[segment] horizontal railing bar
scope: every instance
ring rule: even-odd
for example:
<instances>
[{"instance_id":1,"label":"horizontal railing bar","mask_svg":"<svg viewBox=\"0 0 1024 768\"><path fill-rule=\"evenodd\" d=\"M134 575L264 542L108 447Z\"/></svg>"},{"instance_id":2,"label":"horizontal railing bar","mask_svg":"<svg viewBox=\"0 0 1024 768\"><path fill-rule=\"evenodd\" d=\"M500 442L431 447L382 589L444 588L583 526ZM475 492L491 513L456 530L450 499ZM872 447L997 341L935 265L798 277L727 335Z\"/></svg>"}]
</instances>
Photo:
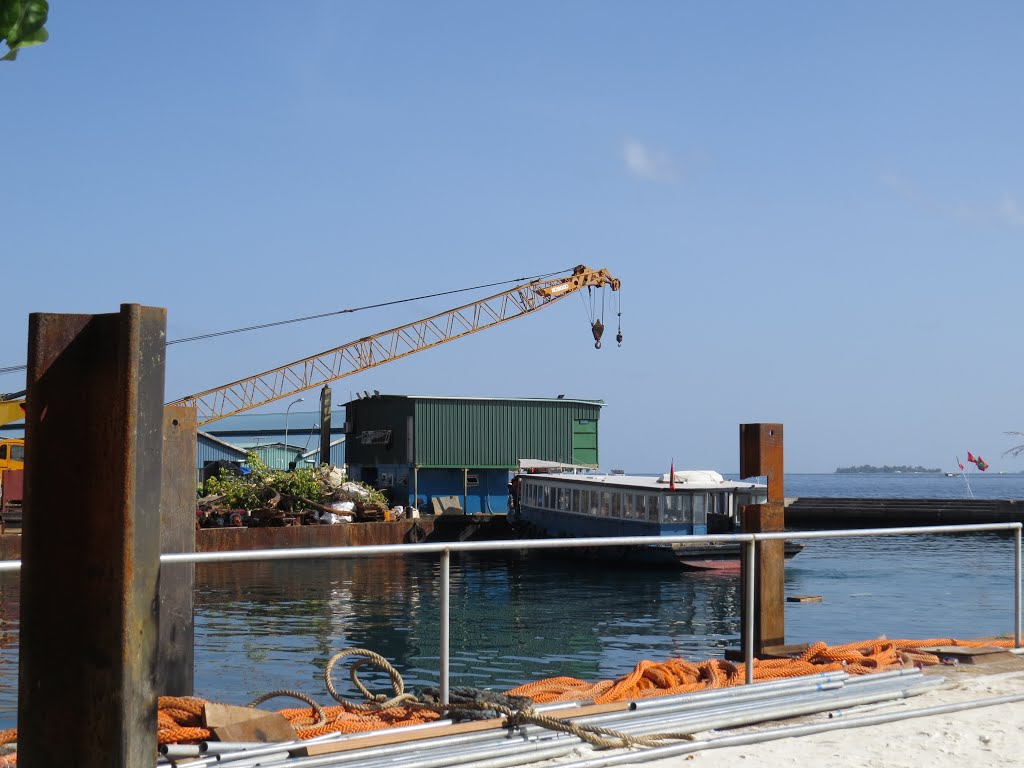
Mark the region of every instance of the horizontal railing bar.
<instances>
[{"instance_id":1,"label":"horizontal railing bar","mask_svg":"<svg viewBox=\"0 0 1024 768\"><path fill-rule=\"evenodd\" d=\"M162 564L185 563L239 562L270 560L292 560L322 558L335 558L414 553L469 552L626 546L650 546L654 544L689 543L736 543L781 540L824 539L900 535L917 535L1020 530L1024 524L1017 522L1002 523L815 531L702 535L649 536L503 540L479 542L444 542L394 545L359 545L194 553L169 553L161 555ZM0 573L21 570L21 560L0 561Z\"/></svg>"}]
</instances>

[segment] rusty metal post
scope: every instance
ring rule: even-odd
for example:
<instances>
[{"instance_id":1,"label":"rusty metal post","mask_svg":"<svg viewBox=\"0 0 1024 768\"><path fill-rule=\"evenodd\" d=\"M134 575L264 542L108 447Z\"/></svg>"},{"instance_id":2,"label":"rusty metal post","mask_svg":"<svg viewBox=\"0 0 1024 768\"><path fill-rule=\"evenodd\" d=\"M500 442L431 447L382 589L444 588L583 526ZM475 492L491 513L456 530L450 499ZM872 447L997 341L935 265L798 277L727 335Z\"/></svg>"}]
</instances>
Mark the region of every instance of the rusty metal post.
<instances>
[{"instance_id":1,"label":"rusty metal post","mask_svg":"<svg viewBox=\"0 0 1024 768\"><path fill-rule=\"evenodd\" d=\"M740 474L742 478L767 476L768 498L766 504L746 506L742 512L742 532L747 533L777 532L784 529L783 428L782 424L740 424ZM763 655L766 649L784 644L784 541L769 541L756 544L755 603L749 606L744 599L742 614L744 625L753 620L754 655ZM748 557L741 558L741 568L746 570Z\"/></svg>"},{"instance_id":2,"label":"rusty metal post","mask_svg":"<svg viewBox=\"0 0 1024 768\"><path fill-rule=\"evenodd\" d=\"M23 524L19 680L19 765L28 768L63 765L124 768L152 764L156 750L156 692L154 686L158 630L158 579L160 544L160 495L166 310L128 304L116 314L96 315L31 314L29 320L26 433L26 512Z\"/></svg>"},{"instance_id":3,"label":"rusty metal post","mask_svg":"<svg viewBox=\"0 0 1024 768\"><path fill-rule=\"evenodd\" d=\"M320 411L320 458L319 465L331 466L331 419L332 395L331 388L326 385L321 389Z\"/></svg>"},{"instance_id":4,"label":"rusty metal post","mask_svg":"<svg viewBox=\"0 0 1024 768\"><path fill-rule=\"evenodd\" d=\"M164 407L163 424L163 449L160 512L161 534L161 553L186 553L195 551L197 476L197 413L195 407L171 406ZM156 692L166 696L191 696L193 692L194 670L194 564L169 564L161 567L159 577L160 617Z\"/></svg>"}]
</instances>

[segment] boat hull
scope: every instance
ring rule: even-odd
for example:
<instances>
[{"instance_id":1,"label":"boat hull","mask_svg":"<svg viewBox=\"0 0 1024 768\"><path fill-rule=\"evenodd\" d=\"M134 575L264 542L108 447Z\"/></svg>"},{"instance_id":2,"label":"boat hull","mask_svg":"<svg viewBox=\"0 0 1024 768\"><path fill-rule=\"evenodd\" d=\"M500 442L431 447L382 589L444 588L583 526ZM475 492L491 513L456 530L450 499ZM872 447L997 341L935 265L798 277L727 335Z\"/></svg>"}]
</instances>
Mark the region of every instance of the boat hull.
<instances>
[{"instance_id":1,"label":"boat hull","mask_svg":"<svg viewBox=\"0 0 1024 768\"><path fill-rule=\"evenodd\" d=\"M688 571L739 572L743 545L739 543L725 542L662 543L656 540L662 535L678 535L682 533L654 523L632 520L583 518L578 515L554 513L550 510L533 510L523 506L520 518L512 524L517 535L523 538L579 538L621 536L651 536L652 544L615 547L576 547L559 550L559 555L590 559L619 561L651 566L672 567ZM802 551L804 544L787 540L784 544L784 555L788 559ZM728 533L724 530L707 533Z\"/></svg>"}]
</instances>

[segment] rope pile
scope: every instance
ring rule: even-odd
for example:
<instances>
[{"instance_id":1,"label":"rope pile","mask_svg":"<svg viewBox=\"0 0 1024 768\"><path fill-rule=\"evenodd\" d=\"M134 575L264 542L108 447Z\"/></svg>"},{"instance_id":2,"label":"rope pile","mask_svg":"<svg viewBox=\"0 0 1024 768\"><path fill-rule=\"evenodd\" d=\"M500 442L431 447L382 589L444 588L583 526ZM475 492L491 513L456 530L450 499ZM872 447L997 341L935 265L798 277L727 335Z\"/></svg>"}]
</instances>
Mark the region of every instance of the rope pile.
<instances>
[{"instance_id":1,"label":"rope pile","mask_svg":"<svg viewBox=\"0 0 1024 768\"><path fill-rule=\"evenodd\" d=\"M452 688L449 705L440 704L436 689L427 689L419 696L405 692L403 679L387 660L372 651L352 648L336 653L327 664L325 675L326 688L339 705L322 707L306 695L291 691L271 691L250 703L251 708L279 695L297 698L309 706L279 710L303 740L333 732L352 733L425 723L447 716L455 720L506 717L508 728L529 723L574 734L600 748L637 744L657 745L671 739L692 738L687 734L657 734L640 738L594 727L582 727L567 720L546 717L534 711L533 705L586 700L601 704L735 686L745 684L745 666L718 659L692 663L678 657L661 662L641 660L632 671L616 679L590 682L570 677L554 677L518 686L502 694L473 688ZM929 646L990 647L1013 648L1012 639L969 641L948 638L923 640L891 640L884 638L840 645L812 644L796 658L754 659L753 680L759 682L839 670L856 676L916 665L935 665L942 662L937 655L919 649ZM195 744L215 737L203 724L204 699L189 697L159 697L157 721L158 744ZM344 699L334 686L332 672L337 662L348 656L357 657L349 669L350 679L365 701L355 702ZM370 665L389 673L393 690L392 696L370 693L358 678L357 670ZM0 746L17 740L17 730L0 731ZM0 757L0 765L15 765L15 755Z\"/></svg>"}]
</instances>

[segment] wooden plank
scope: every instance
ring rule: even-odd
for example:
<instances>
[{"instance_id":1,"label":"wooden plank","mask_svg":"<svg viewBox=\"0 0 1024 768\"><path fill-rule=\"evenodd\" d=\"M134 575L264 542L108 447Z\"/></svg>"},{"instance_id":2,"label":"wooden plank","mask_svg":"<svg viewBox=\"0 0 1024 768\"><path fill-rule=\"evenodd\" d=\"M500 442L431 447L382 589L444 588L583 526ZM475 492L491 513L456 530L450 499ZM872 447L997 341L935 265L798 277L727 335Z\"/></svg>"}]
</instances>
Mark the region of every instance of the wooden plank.
<instances>
[{"instance_id":1,"label":"wooden plank","mask_svg":"<svg viewBox=\"0 0 1024 768\"><path fill-rule=\"evenodd\" d=\"M445 737L483 731L505 727L506 719L502 717L490 719L453 724L432 729L407 732L389 732L385 729L374 735L338 742L331 742L294 747L289 753L293 756L313 756L360 749L366 747L372 747ZM544 711L544 715L550 717L572 719L579 717L628 710L631 701L570 707L563 709Z\"/></svg>"},{"instance_id":2,"label":"wooden plank","mask_svg":"<svg viewBox=\"0 0 1024 768\"><path fill-rule=\"evenodd\" d=\"M240 723L264 717L275 713L268 710L263 710L252 707L232 705L214 702L206 702L204 706L203 717L204 726L211 729L226 725Z\"/></svg>"},{"instance_id":3,"label":"wooden plank","mask_svg":"<svg viewBox=\"0 0 1024 768\"><path fill-rule=\"evenodd\" d=\"M297 740L297 733L289 721L279 713L271 713L260 717L242 722L231 723L212 728L214 734L218 740L225 742L256 742L273 743Z\"/></svg>"}]
</instances>

